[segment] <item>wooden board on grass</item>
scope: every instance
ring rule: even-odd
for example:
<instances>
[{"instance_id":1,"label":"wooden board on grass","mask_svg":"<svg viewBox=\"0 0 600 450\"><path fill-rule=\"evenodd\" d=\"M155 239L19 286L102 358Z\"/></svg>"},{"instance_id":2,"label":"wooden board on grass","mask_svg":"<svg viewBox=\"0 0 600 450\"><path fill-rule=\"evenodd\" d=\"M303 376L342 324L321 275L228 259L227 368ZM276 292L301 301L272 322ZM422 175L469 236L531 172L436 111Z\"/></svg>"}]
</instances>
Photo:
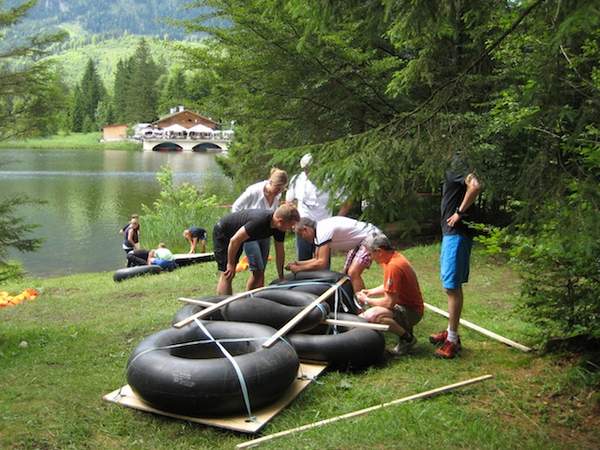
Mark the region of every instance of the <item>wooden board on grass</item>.
<instances>
[{"instance_id":1,"label":"wooden board on grass","mask_svg":"<svg viewBox=\"0 0 600 450\"><path fill-rule=\"evenodd\" d=\"M187 253L183 254L173 254L174 260L179 266L186 266L192 264L204 262L214 261L214 255L213 251L208 253L199 253L191 254Z\"/></svg>"},{"instance_id":2,"label":"wooden board on grass","mask_svg":"<svg viewBox=\"0 0 600 450\"><path fill-rule=\"evenodd\" d=\"M119 405L156 414L235 431L256 434L276 415L295 399L326 367L326 365L315 363L309 363L301 362L298 377L282 397L272 404L252 412L256 416L256 421L248 421L247 415L243 415L227 417L191 417L158 410L143 402L131 389L128 384L123 387L103 396L104 400Z\"/></svg>"}]
</instances>

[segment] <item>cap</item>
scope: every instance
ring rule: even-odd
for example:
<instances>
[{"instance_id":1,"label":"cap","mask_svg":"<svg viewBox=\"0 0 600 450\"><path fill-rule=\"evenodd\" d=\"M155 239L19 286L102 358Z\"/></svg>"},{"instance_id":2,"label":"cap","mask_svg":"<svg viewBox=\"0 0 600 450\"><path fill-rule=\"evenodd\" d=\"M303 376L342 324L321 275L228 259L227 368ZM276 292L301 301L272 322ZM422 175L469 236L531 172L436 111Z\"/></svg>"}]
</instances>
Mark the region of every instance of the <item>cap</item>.
<instances>
[{"instance_id":1,"label":"cap","mask_svg":"<svg viewBox=\"0 0 600 450\"><path fill-rule=\"evenodd\" d=\"M307 153L301 158L300 162L300 166L303 170L305 168L312 163L312 155L309 153Z\"/></svg>"}]
</instances>

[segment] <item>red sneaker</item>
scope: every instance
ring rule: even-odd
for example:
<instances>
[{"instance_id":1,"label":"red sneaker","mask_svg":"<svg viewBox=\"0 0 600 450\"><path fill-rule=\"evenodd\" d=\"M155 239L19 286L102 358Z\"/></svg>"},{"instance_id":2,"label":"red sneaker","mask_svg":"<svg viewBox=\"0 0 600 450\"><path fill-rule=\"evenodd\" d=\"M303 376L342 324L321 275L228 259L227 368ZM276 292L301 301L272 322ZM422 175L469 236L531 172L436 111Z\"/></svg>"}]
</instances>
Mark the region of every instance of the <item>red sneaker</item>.
<instances>
[{"instance_id":1,"label":"red sneaker","mask_svg":"<svg viewBox=\"0 0 600 450\"><path fill-rule=\"evenodd\" d=\"M451 359L455 357L461 349L460 342L454 343L450 341L446 340L442 346L435 351L435 355L439 357L447 359Z\"/></svg>"},{"instance_id":2,"label":"red sneaker","mask_svg":"<svg viewBox=\"0 0 600 450\"><path fill-rule=\"evenodd\" d=\"M447 330L444 330L437 333L430 335L429 338L430 343L431 343L435 345L440 345L444 343L447 339Z\"/></svg>"}]
</instances>

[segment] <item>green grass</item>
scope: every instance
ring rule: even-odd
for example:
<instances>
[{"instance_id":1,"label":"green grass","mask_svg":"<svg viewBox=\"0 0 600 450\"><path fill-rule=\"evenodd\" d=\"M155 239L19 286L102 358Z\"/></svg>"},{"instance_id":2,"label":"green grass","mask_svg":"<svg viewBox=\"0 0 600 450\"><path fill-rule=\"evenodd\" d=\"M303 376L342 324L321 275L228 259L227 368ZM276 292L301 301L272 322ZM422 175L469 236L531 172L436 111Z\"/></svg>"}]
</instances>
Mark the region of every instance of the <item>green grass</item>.
<instances>
[{"instance_id":1,"label":"green grass","mask_svg":"<svg viewBox=\"0 0 600 450\"><path fill-rule=\"evenodd\" d=\"M181 306L176 297L212 294L217 280L214 262L183 268L168 274L113 283L110 273L84 274L48 279L26 279L1 288L15 293L28 286L42 289L40 299L0 311L0 449L200 449L229 448L249 438L244 435L143 413L103 402L101 396L125 384L125 365L131 351L146 336L168 326L173 315ZM265 428L264 433L273 433L484 374L493 374L495 379L434 398L382 409L361 417L271 441L265 448L324 448L331 449L360 448L595 448L600 439L597 386L598 378L577 360L523 353L462 328L464 350L460 358L450 361L435 359L427 335L446 326L444 318L429 312L415 330L419 342L413 354L360 373L326 372ZM474 251L471 282L466 287L464 318L527 345L535 345L535 330L514 312L518 286L515 274ZM416 269L427 302L444 308L445 298L438 281L437 246L415 247L404 251ZM368 287L380 283L382 270L373 267L365 276ZM234 290L242 290L247 276L244 272L235 278ZM274 279L274 266L270 264L267 279ZM334 258L334 267L339 269L342 259ZM25 349L18 346L23 340L29 344ZM392 336L388 336L388 346L393 346Z\"/></svg>"},{"instance_id":2,"label":"green grass","mask_svg":"<svg viewBox=\"0 0 600 450\"><path fill-rule=\"evenodd\" d=\"M44 138L34 138L14 140L0 141L0 149L13 149L17 148L38 149L55 149L78 150L82 149L105 150L141 150L141 144L132 142L99 142L102 137L102 133L98 132L93 132L89 133L79 133L61 134Z\"/></svg>"}]
</instances>

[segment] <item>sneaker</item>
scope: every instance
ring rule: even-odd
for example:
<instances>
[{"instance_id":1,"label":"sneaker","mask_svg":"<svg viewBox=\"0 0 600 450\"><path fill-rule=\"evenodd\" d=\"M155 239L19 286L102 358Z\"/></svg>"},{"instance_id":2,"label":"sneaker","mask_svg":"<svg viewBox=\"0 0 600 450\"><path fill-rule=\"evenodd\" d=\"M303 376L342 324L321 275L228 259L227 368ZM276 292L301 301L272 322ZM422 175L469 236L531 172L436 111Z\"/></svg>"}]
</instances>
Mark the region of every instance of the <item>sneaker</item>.
<instances>
[{"instance_id":1,"label":"sneaker","mask_svg":"<svg viewBox=\"0 0 600 450\"><path fill-rule=\"evenodd\" d=\"M395 356L401 356L406 354L413 348L417 341L416 337L411 334L410 337L405 339L404 336L399 338L399 343L389 352Z\"/></svg>"},{"instance_id":2,"label":"sneaker","mask_svg":"<svg viewBox=\"0 0 600 450\"><path fill-rule=\"evenodd\" d=\"M448 359L452 359L457 355L461 348L460 342L454 343L450 341L446 340L442 346L435 351L435 355L442 358Z\"/></svg>"},{"instance_id":3,"label":"sneaker","mask_svg":"<svg viewBox=\"0 0 600 450\"><path fill-rule=\"evenodd\" d=\"M437 333L430 335L429 338L430 343L431 343L435 345L442 345L447 339L447 330L444 330Z\"/></svg>"}]
</instances>

